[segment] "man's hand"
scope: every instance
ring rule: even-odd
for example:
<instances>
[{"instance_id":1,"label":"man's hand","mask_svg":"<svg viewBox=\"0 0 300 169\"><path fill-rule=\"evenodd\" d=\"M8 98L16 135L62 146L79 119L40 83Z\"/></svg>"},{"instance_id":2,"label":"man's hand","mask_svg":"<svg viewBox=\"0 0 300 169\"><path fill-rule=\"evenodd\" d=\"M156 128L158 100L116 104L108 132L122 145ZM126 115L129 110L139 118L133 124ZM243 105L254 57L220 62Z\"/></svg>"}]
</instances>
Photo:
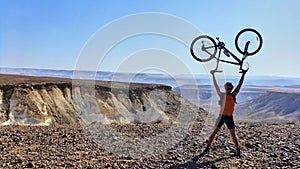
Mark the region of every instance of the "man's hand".
<instances>
[{"instance_id":1,"label":"man's hand","mask_svg":"<svg viewBox=\"0 0 300 169\"><path fill-rule=\"evenodd\" d=\"M218 73L224 72L222 70L218 70L214 69L216 70L212 70L209 72L213 75L215 74L213 73L220 72Z\"/></svg>"},{"instance_id":2,"label":"man's hand","mask_svg":"<svg viewBox=\"0 0 300 169\"><path fill-rule=\"evenodd\" d=\"M244 70L243 68L240 72L240 73L245 74L247 73L248 69Z\"/></svg>"}]
</instances>

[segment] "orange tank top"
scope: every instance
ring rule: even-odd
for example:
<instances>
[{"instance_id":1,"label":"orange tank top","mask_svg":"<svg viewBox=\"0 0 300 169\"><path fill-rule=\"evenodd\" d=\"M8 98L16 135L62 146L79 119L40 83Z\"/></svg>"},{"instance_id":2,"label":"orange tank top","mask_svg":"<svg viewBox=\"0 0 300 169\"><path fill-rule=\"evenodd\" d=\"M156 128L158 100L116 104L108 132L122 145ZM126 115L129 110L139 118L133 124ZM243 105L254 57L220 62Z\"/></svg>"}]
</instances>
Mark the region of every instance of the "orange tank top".
<instances>
[{"instance_id":1,"label":"orange tank top","mask_svg":"<svg viewBox=\"0 0 300 169\"><path fill-rule=\"evenodd\" d=\"M222 102L220 112L220 114L227 116L233 116L234 108L235 108L235 104L236 104L231 94L225 94L225 95Z\"/></svg>"}]
</instances>

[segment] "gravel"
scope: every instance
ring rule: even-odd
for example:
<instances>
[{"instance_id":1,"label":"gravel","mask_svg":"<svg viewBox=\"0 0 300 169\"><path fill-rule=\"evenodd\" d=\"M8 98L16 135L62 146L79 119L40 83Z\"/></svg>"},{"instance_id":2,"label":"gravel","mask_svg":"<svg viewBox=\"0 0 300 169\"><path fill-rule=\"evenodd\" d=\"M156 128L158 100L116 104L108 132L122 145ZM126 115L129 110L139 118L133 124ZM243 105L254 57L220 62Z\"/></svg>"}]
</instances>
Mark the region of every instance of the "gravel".
<instances>
[{"instance_id":1,"label":"gravel","mask_svg":"<svg viewBox=\"0 0 300 169\"><path fill-rule=\"evenodd\" d=\"M232 140L228 131L224 126L221 130L212 145L210 154L201 157L197 157L205 147L205 142L201 132L202 123L197 123L186 128L177 124L170 125L162 124L139 124L119 125L115 124L107 125L96 124L84 127L73 125L39 126L1 126L0 131L0 168L225 168L250 168L264 168L268 167L273 168L300 168L300 133L299 126L295 124L268 124L238 123L237 133L243 154L241 158L231 156L235 150Z\"/></svg>"}]
</instances>

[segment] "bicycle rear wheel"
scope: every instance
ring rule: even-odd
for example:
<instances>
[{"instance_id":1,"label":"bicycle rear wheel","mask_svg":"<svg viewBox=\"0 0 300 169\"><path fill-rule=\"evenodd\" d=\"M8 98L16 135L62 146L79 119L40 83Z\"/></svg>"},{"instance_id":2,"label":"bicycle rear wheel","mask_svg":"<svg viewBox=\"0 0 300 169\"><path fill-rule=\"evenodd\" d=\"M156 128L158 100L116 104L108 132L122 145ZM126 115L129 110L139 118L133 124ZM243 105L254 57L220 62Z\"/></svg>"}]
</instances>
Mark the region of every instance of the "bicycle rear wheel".
<instances>
[{"instance_id":1,"label":"bicycle rear wheel","mask_svg":"<svg viewBox=\"0 0 300 169\"><path fill-rule=\"evenodd\" d=\"M249 41L250 43L248 47L247 54L247 56L250 56L255 54L261 49L263 41L262 37L259 33L259 32L252 28L248 28L241 30L237 35L235 39L235 46L239 53L243 54L244 56L245 52L244 49L247 42Z\"/></svg>"},{"instance_id":2,"label":"bicycle rear wheel","mask_svg":"<svg viewBox=\"0 0 300 169\"><path fill-rule=\"evenodd\" d=\"M210 60L215 56L217 51L217 47L216 43L213 38L210 37L205 35L201 35L193 40L190 47L190 52L194 59L201 62L206 62Z\"/></svg>"}]
</instances>

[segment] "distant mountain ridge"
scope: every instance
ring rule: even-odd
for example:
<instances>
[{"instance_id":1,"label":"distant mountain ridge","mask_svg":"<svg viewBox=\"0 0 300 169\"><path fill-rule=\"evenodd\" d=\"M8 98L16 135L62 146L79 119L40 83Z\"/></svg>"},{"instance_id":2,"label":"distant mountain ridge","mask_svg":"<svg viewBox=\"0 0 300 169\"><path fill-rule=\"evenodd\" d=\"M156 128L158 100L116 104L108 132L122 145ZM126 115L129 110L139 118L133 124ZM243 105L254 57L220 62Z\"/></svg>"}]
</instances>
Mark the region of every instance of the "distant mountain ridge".
<instances>
[{"instance_id":1,"label":"distant mountain ridge","mask_svg":"<svg viewBox=\"0 0 300 169\"><path fill-rule=\"evenodd\" d=\"M285 92L277 91L269 91L259 97L249 100L251 101L244 102L240 104L237 104L236 109L236 115L238 119L249 121L263 121L282 122L295 121L300 122L300 93Z\"/></svg>"},{"instance_id":2,"label":"distant mountain ridge","mask_svg":"<svg viewBox=\"0 0 300 169\"><path fill-rule=\"evenodd\" d=\"M144 83L153 84L151 83L160 84L164 84L169 85L173 87L178 87L184 85L195 85L195 83L198 85L211 85L211 76L203 74L189 75L171 75L156 73L129 73L111 72L97 71L99 72L91 71L83 71L79 74L81 74L82 78L98 80L114 81L131 82ZM42 76L51 77L70 78L74 78L74 73L77 75L75 70L59 70L43 69L21 68L0 68L0 73L5 74L13 74L31 76ZM244 85L253 86L296 86L296 87L300 86L300 78L292 77L268 76L247 76L245 80ZM226 76L224 81L229 81L235 84L238 82L239 76Z\"/></svg>"}]
</instances>

